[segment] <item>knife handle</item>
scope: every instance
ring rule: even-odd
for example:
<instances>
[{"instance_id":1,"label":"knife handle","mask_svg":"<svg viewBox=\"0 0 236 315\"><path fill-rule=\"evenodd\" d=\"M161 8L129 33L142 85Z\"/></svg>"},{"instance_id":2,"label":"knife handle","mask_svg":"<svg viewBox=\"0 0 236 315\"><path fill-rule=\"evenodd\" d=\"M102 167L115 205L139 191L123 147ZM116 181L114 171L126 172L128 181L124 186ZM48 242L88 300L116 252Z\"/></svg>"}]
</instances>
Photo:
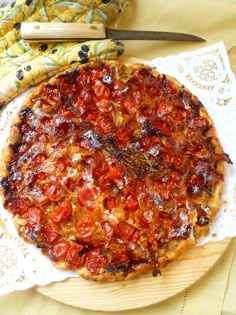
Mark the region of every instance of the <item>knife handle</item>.
<instances>
[{"instance_id":1,"label":"knife handle","mask_svg":"<svg viewBox=\"0 0 236 315\"><path fill-rule=\"evenodd\" d=\"M61 39L99 39L106 38L106 33L105 28L103 24L96 24L62 23L35 22L23 22L21 25L21 35L23 39L32 40L49 40L51 39L55 41L56 39L60 40Z\"/></svg>"}]
</instances>

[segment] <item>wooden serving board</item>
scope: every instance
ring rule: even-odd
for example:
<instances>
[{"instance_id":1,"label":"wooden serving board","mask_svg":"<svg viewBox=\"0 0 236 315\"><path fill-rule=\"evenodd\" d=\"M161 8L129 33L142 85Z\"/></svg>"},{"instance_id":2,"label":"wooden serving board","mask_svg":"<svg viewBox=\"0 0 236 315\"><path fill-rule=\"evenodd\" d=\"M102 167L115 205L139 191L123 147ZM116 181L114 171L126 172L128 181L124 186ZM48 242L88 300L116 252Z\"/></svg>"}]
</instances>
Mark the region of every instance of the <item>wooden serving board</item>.
<instances>
[{"instance_id":1,"label":"wooden serving board","mask_svg":"<svg viewBox=\"0 0 236 315\"><path fill-rule=\"evenodd\" d=\"M150 275L145 275L137 279L125 281L113 282L98 282L90 281L79 278L74 278L45 286L36 288L37 291L51 298L69 305L91 310L110 311L118 311L138 308L157 303L175 295L193 284L203 276L216 262L223 254L230 242L230 238L226 240L214 243L209 243L202 246L193 248L186 253L177 261L164 268L160 277L154 278ZM232 69L236 74L236 46L229 51L229 57Z\"/></svg>"}]
</instances>

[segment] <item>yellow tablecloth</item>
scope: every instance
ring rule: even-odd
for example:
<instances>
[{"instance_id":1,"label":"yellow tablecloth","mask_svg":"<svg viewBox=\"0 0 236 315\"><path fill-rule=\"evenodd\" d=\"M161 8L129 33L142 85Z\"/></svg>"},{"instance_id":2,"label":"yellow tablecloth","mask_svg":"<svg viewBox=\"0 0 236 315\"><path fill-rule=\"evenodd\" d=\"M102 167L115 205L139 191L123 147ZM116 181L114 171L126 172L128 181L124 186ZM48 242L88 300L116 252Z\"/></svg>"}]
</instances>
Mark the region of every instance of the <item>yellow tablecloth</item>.
<instances>
[{"instance_id":1,"label":"yellow tablecloth","mask_svg":"<svg viewBox=\"0 0 236 315\"><path fill-rule=\"evenodd\" d=\"M222 40L228 50L236 44L236 0L187 0L164 1L160 0L130 0L129 5L121 19L118 28L143 29L185 32L195 34L206 39L206 43L161 42L135 41L123 41L126 47L126 51L123 57L136 57L144 59L150 59L160 56L165 56L193 50L203 47ZM236 256L235 252L236 244L236 240L233 240L225 253L213 268L200 280L189 289L161 303L138 310L119 312L113 314L138 315L156 315L183 314L198 315L202 314L217 315L236 315ZM103 315L109 313L83 310L61 304L39 294L33 288L29 290L11 293L0 298L0 309L2 314L9 315L14 314L29 315L47 314L58 315L63 314L72 315L99 314Z\"/></svg>"}]
</instances>

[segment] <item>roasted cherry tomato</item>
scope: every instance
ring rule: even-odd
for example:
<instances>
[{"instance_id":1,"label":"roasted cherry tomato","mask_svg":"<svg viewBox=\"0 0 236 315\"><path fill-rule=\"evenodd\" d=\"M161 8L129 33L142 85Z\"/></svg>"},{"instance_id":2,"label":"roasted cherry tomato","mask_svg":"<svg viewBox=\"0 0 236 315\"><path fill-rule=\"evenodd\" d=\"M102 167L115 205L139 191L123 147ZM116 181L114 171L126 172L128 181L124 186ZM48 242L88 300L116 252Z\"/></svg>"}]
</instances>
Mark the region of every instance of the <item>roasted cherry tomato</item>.
<instances>
[{"instance_id":1,"label":"roasted cherry tomato","mask_svg":"<svg viewBox=\"0 0 236 315\"><path fill-rule=\"evenodd\" d=\"M89 188L83 188L79 190L78 196L79 200L82 206L86 207L87 209L91 211L95 209L96 205L96 196L94 190Z\"/></svg>"},{"instance_id":2,"label":"roasted cherry tomato","mask_svg":"<svg viewBox=\"0 0 236 315\"><path fill-rule=\"evenodd\" d=\"M126 197L125 202L125 207L128 212L132 212L136 211L139 207L139 204L137 199L134 195L130 194Z\"/></svg>"},{"instance_id":3,"label":"roasted cherry tomato","mask_svg":"<svg viewBox=\"0 0 236 315\"><path fill-rule=\"evenodd\" d=\"M85 257L84 252L84 246L76 243L72 245L71 246L69 249L65 259L66 264L69 269L76 269L82 267L84 264Z\"/></svg>"},{"instance_id":4,"label":"roasted cherry tomato","mask_svg":"<svg viewBox=\"0 0 236 315\"><path fill-rule=\"evenodd\" d=\"M90 238L92 236L96 229L96 226L94 221L92 217L88 215L84 215L86 216L82 216L78 221L76 225L76 229L78 233L80 238L84 240L86 240Z\"/></svg>"},{"instance_id":5,"label":"roasted cherry tomato","mask_svg":"<svg viewBox=\"0 0 236 315\"><path fill-rule=\"evenodd\" d=\"M58 159L57 158L56 165L57 169L61 172L65 171L68 166L70 166L68 167L72 166L72 160L68 157L62 158L62 157Z\"/></svg>"},{"instance_id":6,"label":"roasted cherry tomato","mask_svg":"<svg viewBox=\"0 0 236 315\"><path fill-rule=\"evenodd\" d=\"M127 142L129 142L131 135L132 137L133 132L132 128L129 127L131 126L122 126L118 128L116 132L116 138L120 144L127 144Z\"/></svg>"},{"instance_id":7,"label":"roasted cherry tomato","mask_svg":"<svg viewBox=\"0 0 236 315\"><path fill-rule=\"evenodd\" d=\"M127 112L127 113L132 114L136 114L136 113L138 109L138 104L136 103L134 99L129 99L131 100L125 100L124 103L124 107Z\"/></svg>"},{"instance_id":8,"label":"roasted cherry tomato","mask_svg":"<svg viewBox=\"0 0 236 315\"><path fill-rule=\"evenodd\" d=\"M46 196L52 200L56 200L54 201L60 200L63 196L63 191L61 185L57 182L50 182L52 183L45 184L42 188L42 189Z\"/></svg>"},{"instance_id":9,"label":"roasted cherry tomato","mask_svg":"<svg viewBox=\"0 0 236 315\"><path fill-rule=\"evenodd\" d=\"M97 178L102 175L106 173L107 171L108 166L106 161L102 154L97 154L95 160L96 161L92 164L94 164L93 171L92 170L93 177Z\"/></svg>"},{"instance_id":10,"label":"roasted cherry tomato","mask_svg":"<svg viewBox=\"0 0 236 315\"><path fill-rule=\"evenodd\" d=\"M60 235L57 231L55 226L52 224L48 223L43 226L43 227L40 231L40 235L42 238L43 242L47 243L48 244L53 244L60 239Z\"/></svg>"},{"instance_id":11,"label":"roasted cherry tomato","mask_svg":"<svg viewBox=\"0 0 236 315\"><path fill-rule=\"evenodd\" d=\"M94 93L96 100L104 100L102 99L108 100L110 97L110 89L104 84L100 81L96 81L95 85L94 86Z\"/></svg>"},{"instance_id":12,"label":"roasted cherry tomato","mask_svg":"<svg viewBox=\"0 0 236 315\"><path fill-rule=\"evenodd\" d=\"M108 169L109 175L111 179L120 179L122 174L121 168L119 167L118 163L112 163L108 165Z\"/></svg>"},{"instance_id":13,"label":"roasted cherry tomato","mask_svg":"<svg viewBox=\"0 0 236 315\"><path fill-rule=\"evenodd\" d=\"M64 222L68 220L71 215L72 211L72 207L69 201L64 201L60 203L59 206L50 213L50 219L55 223L59 224Z\"/></svg>"},{"instance_id":14,"label":"roasted cherry tomato","mask_svg":"<svg viewBox=\"0 0 236 315\"><path fill-rule=\"evenodd\" d=\"M111 111L111 101L107 99L101 99L103 100L96 101L96 105L98 109L102 112L105 112L106 113Z\"/></svg>"},{"instance_id":15,"label":"roasted cherry tomato","mask_svg":"<svg viewBox=\"0 0 236 315\"><path fill-rule=\"evenodd\" d=\"M44 92L47 94L48 98L49 99L55 102L57 102L59 99L59 95L58 88L55 84L49 83L45 85L44 86Z\"/></svg>"},{"instance_id":16,"label":"roasted cherry tomato","mask_svg":"<svg viewBox=\"0 0 236 315\"><path fill-rule=\"evenodd\" d=\"M85 266L90 273L93 274L97 275L103 270L106 265L108 260L106 255L99 249L94 249L87 253L86 258Z\"/></svg>"},{"instance_id":17,"label":"roasted cherry tomato","mask_svg":"<svg viewBox=\"0 0 236 315\"><path fill-rule=\"evenodd\" d=\"M33 206L29 208L26 214L27 224L27 226L31 227L35 227L41 224L43 220L43 211L42 209L38 207Z\"/></svg>"},{"instance_id":18,"label":"roasted cherry tomato","mask_svg":"<svg viewBox=\"0 0 236 315\"><path fill-rule=\"evenodd\" d=\"M57 242L56 242L48 251L50 259L53 261L57 261L64 260L69 250L70 246L69 242L66 240L61 240Z\"/></svg>"},{"instance_id":19,"label":"roasted cherry tomato","mask_svg":"<svg viewBox=\"0 0 236 315\"><path fill-rule=\"evenodd\" d=\"M110 197L106 197L103 202L105 208L111 211L112 210L116 208L118 203L117 201L117 197L113 196L108 196Z\"/></svg>"},{"instance_id":20,"label":"roasted cherry tomato","mask_svg":"<svg viewBox=\"0 0 236 315\"><path fill-rule=\"evenodd\" d=\"M104 116L98 116L96 120L96 127L98 131L104 134L106 134L110 133L112 129L112 125L111 121L108 117Z\"/></svg>"},{"instance_id":21,"label":"roasted cherry tomato","mask_svg":"<svg viewBox=\"0 0 236 315\"><path fill-rule=\"evenodd\" d=\"M111 182L112 183L110 178L107 174L103 174L99 176L98 179L98 184L101 190L104 191L108 190L111 186Z\"/></svg>"},{"instance_id":22,"label":"roasted cherry tomato","mask_svg":"<svg viewBox=\"0 0 236 315\"><path fill-rule=\"evenodd\" d=\"M118 227L119 233L122 239L129 240L127 241L131 240L132 237L136 229L134 226L125 221L121 221L118 223Z\"/></svg>"}]
</instances>

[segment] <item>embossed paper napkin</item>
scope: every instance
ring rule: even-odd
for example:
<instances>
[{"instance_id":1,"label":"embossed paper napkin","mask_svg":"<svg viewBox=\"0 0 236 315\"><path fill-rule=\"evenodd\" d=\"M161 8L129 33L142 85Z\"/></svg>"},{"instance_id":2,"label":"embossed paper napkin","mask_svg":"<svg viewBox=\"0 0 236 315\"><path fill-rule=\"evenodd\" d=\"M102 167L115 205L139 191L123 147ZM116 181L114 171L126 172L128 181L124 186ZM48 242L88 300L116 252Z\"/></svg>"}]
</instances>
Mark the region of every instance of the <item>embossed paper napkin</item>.
<instances>
[{"instance_id":1,"label":"embossed paper napkin","mask_svg":"<svg viewBox=\"0 0 236 315\"><path fill-rule=\"evenodd\" d=\"M177 78L180 82L187 86L203 103L207 109L215 124L219 138L226 152L230 155L233 165L227 166L225 180L225 187L223 195L221 209L208 237L201 240L201 244L205 242L224 239L226 237L231 237L236 235L236 147L235 143L236 133L235 125L236 117L236 92L236 80L230 68L228 56L223 43L221 42L203 49L179 55L156 59L151 62L160 72L165 73ZM54 281L60 281L69 277L76 277L77 273L60 271L53 267L46 257L43 256L37 249L30 245L26 244L18 237L10 216L1 206L0 211L0 226L0 295L16 290L23 290L36 285L45 285ZM16 111L28 92L25 93L13 100L3 112L1 116L0 129L1 134L0 147L4 142L4 136L6 135L10 117Z\"/></svg>"}]
</instances>

